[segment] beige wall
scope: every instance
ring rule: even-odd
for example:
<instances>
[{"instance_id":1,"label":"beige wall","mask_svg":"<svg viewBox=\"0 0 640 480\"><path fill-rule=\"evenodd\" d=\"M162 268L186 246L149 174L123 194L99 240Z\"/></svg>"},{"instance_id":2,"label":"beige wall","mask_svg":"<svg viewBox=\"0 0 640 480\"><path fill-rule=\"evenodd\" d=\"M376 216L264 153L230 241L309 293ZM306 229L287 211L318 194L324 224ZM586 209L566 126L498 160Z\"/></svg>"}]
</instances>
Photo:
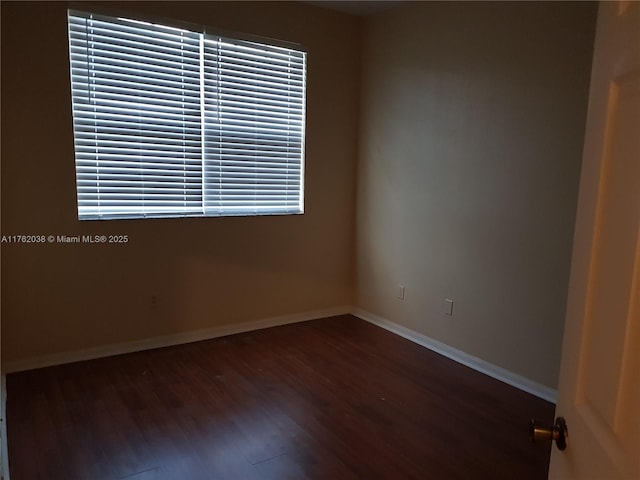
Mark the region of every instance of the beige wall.
<instances>
[{"instance_id":1,"label":"beige wall","mask_svg":"<svg viewBox=\"0 0 640 480\"><path fill-rule=\"evenodd\" d=\"M592 49L596 4L583 3L486 3L426 2L408 4L368 20L364 36L357 217L357 303L361 308L547 386L556 388L563 326ZM441 314L444 297L455 300L453 318ZM396 300L396 286L406 285L406 300Z\"/></svg>"},{"instance_id":2,"label":"beige wall","mask_svg":"<svg viewBox=\"0 0 640 480\"><path fill-rule=\"evenodd\" d=\"M4 362L221 325L352 304L353 295L354 210L359 49L358 20L330 11L295 3L148 2L119 4L109 2L109 7L149 13L303 44L309 51L306 153L306 214L295 216L78 222L76 214L72 130L66 28L66 3L2 2L2 234L80 235L85 234L126 234L131 239L127 245L2 245L2 354ZM158 294L158 306L151 308L151 294Z\"/></svg>"},{"instance_id":3,"label":"beige wall","mask_svg":"<svg viewBox=\"0 0 640 480\"><path fill-rule=\"evenodd\" d=\"M293 2L108 2L108 6L206 24L225 29L302 43L309 51L306 156L306 213L302 216L78 222L76 214L66 29L66 3L2 2L2 234L127 234L128 245L2 245L2 362L301 312L352 304L545 385L556 387L595 15L595 3L406 3L363 22L356 18ZM440 314L444 297L455 299L454 317ZM406 285L406 300L396 300L396 285ZM151 306L151 295L158 295L158 305Z\"/></svg>"}]
</instances>

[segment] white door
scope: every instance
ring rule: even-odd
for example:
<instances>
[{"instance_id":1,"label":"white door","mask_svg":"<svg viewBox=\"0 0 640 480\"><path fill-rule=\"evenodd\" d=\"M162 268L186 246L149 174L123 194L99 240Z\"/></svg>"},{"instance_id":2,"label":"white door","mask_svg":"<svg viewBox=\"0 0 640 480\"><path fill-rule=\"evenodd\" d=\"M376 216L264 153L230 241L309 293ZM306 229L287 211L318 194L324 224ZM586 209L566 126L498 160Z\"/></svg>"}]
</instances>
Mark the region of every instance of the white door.
<instances>
[{"instance_id":1,"label":"white door","mask_svg":"<svg viewBox=\"0 0 640 480\"><path fill-rule=\"evenodd\" d=\"M553 447L549 478L554 480L619 479L640 480L640 146L640 2L600 2L596 36L572 264L556 414L566 419L568 430L568 447L563 452Z\"/></svg>"}]
</instances>

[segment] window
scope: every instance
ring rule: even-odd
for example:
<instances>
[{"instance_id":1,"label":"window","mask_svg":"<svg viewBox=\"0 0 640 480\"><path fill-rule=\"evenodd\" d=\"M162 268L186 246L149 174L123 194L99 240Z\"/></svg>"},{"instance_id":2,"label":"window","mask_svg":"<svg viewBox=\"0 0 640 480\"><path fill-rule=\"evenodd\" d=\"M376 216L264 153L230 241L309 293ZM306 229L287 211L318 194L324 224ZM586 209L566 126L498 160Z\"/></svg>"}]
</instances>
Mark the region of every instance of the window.
<instances>
[{"instance_id":1,"label":"window","mask_svg":"<svg viewBox=\"0 0 640 480\"><path fill-rule=\"evenodd\" d=\"M299 49L241 39L226 38L204 32L124 18L117 18L69 10L68 19L78 215L80 219L283 214L303 213L306 53Z\"/></svg>"}]
</instances>

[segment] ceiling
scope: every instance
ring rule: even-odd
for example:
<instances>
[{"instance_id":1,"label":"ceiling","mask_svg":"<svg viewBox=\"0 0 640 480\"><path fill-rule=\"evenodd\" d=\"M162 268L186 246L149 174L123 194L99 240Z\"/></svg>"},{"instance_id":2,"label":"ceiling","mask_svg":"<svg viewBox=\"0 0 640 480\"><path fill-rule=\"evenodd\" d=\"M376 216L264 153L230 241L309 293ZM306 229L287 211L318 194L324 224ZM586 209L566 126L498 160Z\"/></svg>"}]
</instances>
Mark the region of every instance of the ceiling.
<instances>
[{"instance_id":1,"label":"ceiling","mask_svg":"<svg viewBox=\"0 0 640 480\"><path fill-rule=\"evenodd\" d=\"M401 2L403 0L382 0L378 1L362 0L345 0L341 1L333 0L308 0L303 3L312 4L319 7L326 8L357 16L365 16L377 13L388 9Z\"/></svg>"}]
</instances>

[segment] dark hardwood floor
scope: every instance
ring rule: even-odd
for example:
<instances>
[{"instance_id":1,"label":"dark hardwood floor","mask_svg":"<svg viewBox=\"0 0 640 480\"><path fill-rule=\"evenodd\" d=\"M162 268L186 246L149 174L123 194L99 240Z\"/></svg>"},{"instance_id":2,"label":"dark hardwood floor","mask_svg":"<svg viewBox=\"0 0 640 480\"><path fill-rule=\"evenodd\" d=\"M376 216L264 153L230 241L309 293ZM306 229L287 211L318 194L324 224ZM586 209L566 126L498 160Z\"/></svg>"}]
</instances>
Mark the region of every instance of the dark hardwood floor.
<instances>
[{"instance_id":1,"label":"dark hardwood floor","mask_svg":"<svg viewBox=\"0 0 640 480\"><path fill-rule=\"evenodd\" d=\"M12 480L111 480L219 480L466 479L546 480L549 449L530 445L527 430L530 417L553 422L553 405L465 367L350 315L274 328L185 345L7 375L7 411L10 470Z\"/></svg>"}]
</instances>

